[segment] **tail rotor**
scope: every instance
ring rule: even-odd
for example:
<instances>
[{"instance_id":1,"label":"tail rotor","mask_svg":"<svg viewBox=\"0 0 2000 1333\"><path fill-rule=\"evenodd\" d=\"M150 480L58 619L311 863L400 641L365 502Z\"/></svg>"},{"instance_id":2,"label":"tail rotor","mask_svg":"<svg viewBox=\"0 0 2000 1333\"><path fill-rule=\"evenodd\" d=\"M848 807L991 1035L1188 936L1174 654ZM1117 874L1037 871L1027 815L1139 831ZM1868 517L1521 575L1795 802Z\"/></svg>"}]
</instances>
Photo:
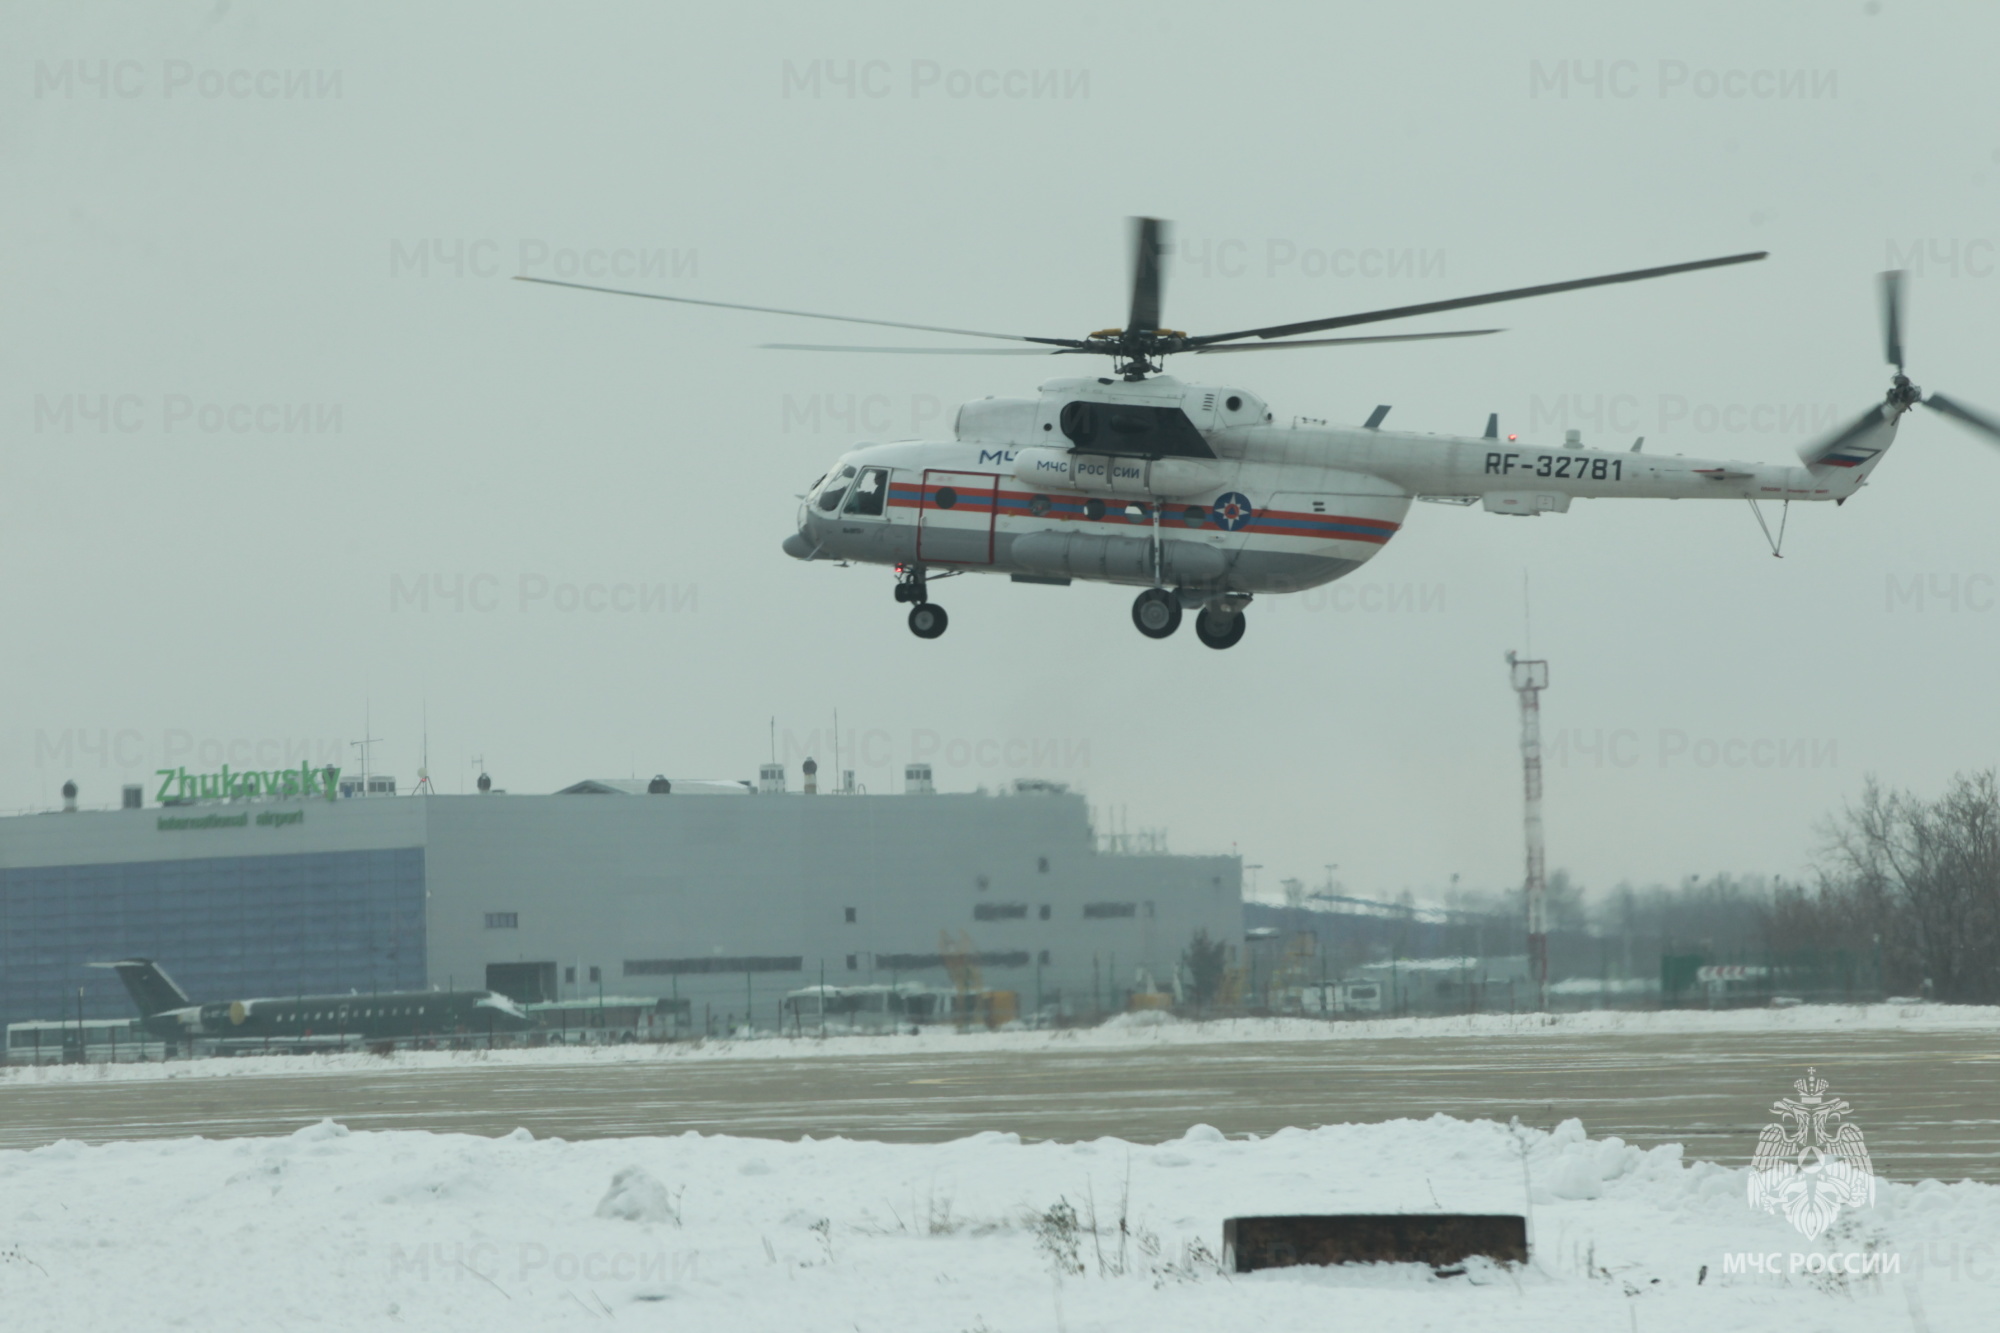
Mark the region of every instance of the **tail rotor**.
<instances>
[{"instance_id":1,"label":"tail rotor","mask_svg":"<svg viewBox=\"0 0 2000 1333\"><path fill-rule=\"evenodd\" d=\"M1881 274L1881 287L1885 358L1897 371L1887 398L1888 407L1898 412L1920 403L1986 436L1990 443L2000 444L2000 421L1937 393L1926 395L1905 375L1903 337L1904 270L1891 270Z\"/></svg>"},{"instance_id":2,"label":"tail rotor","mask_svg":"<svg viewBox=\"0 0 2000 1333\"><path fill-rule=\"evenodd\" d=\"M2000 421L1938 393L1925 394L1905 373L1904 320L1905 271L1892 269L1879 275L1884 357L1896 372L1883 401L1835 433L1803 448L1800 455L1809 466L1868 469L1893 441L1895 425L1903 414L1920 404L1949 417L1985 436L1989 443L2000 445Z\"/></svg>"}]
</instances>

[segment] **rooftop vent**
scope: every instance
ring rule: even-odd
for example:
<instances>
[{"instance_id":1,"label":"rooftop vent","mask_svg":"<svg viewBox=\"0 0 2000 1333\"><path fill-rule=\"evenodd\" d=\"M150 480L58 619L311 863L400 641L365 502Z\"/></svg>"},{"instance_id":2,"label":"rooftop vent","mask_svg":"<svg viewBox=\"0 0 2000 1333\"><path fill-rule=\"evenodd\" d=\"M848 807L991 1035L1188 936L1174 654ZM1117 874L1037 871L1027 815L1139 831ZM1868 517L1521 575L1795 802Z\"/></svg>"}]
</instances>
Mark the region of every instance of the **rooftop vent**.
<instances>
[{"instance_id":1,"label":"rooftop vent","mask_svg":"<svg viewBox=\"0 0 2000 1333\"><path fill-rule=\"evenodd\" d=\"M809 757L802 764L803 782L803 793L810 796L817 794L817 786L816 775L819 767L813 758Z\"/></svg>"},{"instance_id":2,"label":"rooftop vent","mask_svg":"<svg viewBox=\"0 0 2000 1333\"><path fill-rule=\"evenodd\" d=\"M64 811L74 813L77 809L77 802L78 788L73 780L66 780L61 789Z\"/></svg>"},{"instance_id":3,"label":"rooftop vent","mask_svg":"<svg viewBox=\"0 0 2000 1333\"><path fill-rule=\"evenodd\" d=\"M648 784L647 789L648 794L666 795L671 793L671 782L662 775L656 775Z\"/></svg>"},{"instance_id":4,"label":"rooftop vent","mask_svg":"<svg viewBox=\"0 0 2000 1333\"><path fill-rule=\"evenodd\" d=\"M125 784L122 789L122 809L140 809L143 805L143 786L136 784Z\"/></svg>"}]
</instances>

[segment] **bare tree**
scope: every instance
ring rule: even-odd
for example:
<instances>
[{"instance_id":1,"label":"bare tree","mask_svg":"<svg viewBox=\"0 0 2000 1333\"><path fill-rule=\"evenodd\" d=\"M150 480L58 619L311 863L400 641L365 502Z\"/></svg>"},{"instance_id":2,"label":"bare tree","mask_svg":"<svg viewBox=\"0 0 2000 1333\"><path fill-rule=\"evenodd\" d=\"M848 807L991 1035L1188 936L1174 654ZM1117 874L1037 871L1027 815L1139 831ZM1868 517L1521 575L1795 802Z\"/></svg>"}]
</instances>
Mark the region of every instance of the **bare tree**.
<instances>
[{"instance_id":1,"label":"bare tree","mask_svg":"<svg viewBox=\"0 0 2000 1333\"><path fill-rule=\"evenodd\" d=\"M1886 791L1871 778L1859 799L1827 828L1821 886L1809 901L1802 893L1786 905L1795 929L1852 936L1871 922L1882 946L1885 978L1895 989L1923 989L1943 1000L1986 1003L2000 998L2000 785L1993 770L1955 776L1941 797L1929 801L1909 793Z\"/></svg>"}]
</instances>

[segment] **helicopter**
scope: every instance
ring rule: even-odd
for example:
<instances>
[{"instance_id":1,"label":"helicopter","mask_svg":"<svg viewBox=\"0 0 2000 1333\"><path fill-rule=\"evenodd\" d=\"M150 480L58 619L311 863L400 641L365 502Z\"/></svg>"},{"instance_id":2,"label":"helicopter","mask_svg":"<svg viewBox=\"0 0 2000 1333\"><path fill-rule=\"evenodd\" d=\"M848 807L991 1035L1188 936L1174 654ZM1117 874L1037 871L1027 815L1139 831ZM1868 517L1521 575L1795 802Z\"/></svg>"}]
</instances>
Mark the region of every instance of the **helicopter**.
<instances>
[{"instance_id":1,"label":"helicopter","mask_svg":"<svg viewBox=\"0 0 2000 1333\"><path fill-rule=\"evenodd\" d=\"M1239 643L1253 597L1302 591L1347 576L1383 551L1417 499L1524 517L1566 512L1577 498L1747 499L1771 541L1758 501L1844 501L1863 486L1890 446L1902 415L1920 403L2000 442L2000 422L1937 393L1925 394L1904 374L1901 270L1880 275L1885 358L1896 370L1886 397L1848 423L1800 447L1798 466L1644 454L1643 438L1625 450L1587 448L1573 429L1558 447L1522 444L1489 414L1482 436L1384 431L1387 404L1354 427L1299 416L1281 424L1266 401L1245 389L1184 381L1163 371L1166 357L1490 336L1498 328L1308 338L1330 330L1762 261L1759 251L1424 303L1213 334L1189 334L1162 325L1163 262L1172 250L1165 221L1133 218L1131 299L1125 324L1077 338L1039 337L753 306L524 276L518 280L686 304L1010 342L1009 348L772 343L763 348L811 352L1109 357L1113 374L1048 379L1033 398L988 398L961 406L950 439L858 444L802 494L795 528L781 546L794 559L892 566L910 630L922 640L942 636L950 620L931 592L941 579L972 573L1003 574L1022 584L1106 583L1139 587L1131 617L1142 635L1165 640L1192 610L1196 638L1214 650ZM1771 550L1782 555L1784 517Z\"/></svg>"}]
</instances>

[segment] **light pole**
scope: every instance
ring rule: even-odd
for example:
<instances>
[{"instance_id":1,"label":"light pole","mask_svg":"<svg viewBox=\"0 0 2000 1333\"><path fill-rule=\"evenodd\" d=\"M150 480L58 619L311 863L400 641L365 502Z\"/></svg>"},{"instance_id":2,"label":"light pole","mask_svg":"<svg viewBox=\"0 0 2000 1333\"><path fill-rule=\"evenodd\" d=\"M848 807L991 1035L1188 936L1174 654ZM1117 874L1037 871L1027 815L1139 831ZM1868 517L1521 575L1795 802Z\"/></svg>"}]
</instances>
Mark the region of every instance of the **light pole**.
<instances>
[{"instance_id":1,"label":"light pole","mask_svg":"<svg viewBox=\"0 0 2000 1333\"><path fill-rule=\"evenodd\" d=\"M1545 860L1542 809L1543 790L1539 717L1539 693L1549 685L1549 667L1546 660L1524 660L1508 652L1511 680L1520 702L1524 792L1524 829L1526 849L1524 892L1526 911L1529 961L1537 1011L1545 1008L1548 966L1547 951Z\"/></svg>"}]
</instances>

